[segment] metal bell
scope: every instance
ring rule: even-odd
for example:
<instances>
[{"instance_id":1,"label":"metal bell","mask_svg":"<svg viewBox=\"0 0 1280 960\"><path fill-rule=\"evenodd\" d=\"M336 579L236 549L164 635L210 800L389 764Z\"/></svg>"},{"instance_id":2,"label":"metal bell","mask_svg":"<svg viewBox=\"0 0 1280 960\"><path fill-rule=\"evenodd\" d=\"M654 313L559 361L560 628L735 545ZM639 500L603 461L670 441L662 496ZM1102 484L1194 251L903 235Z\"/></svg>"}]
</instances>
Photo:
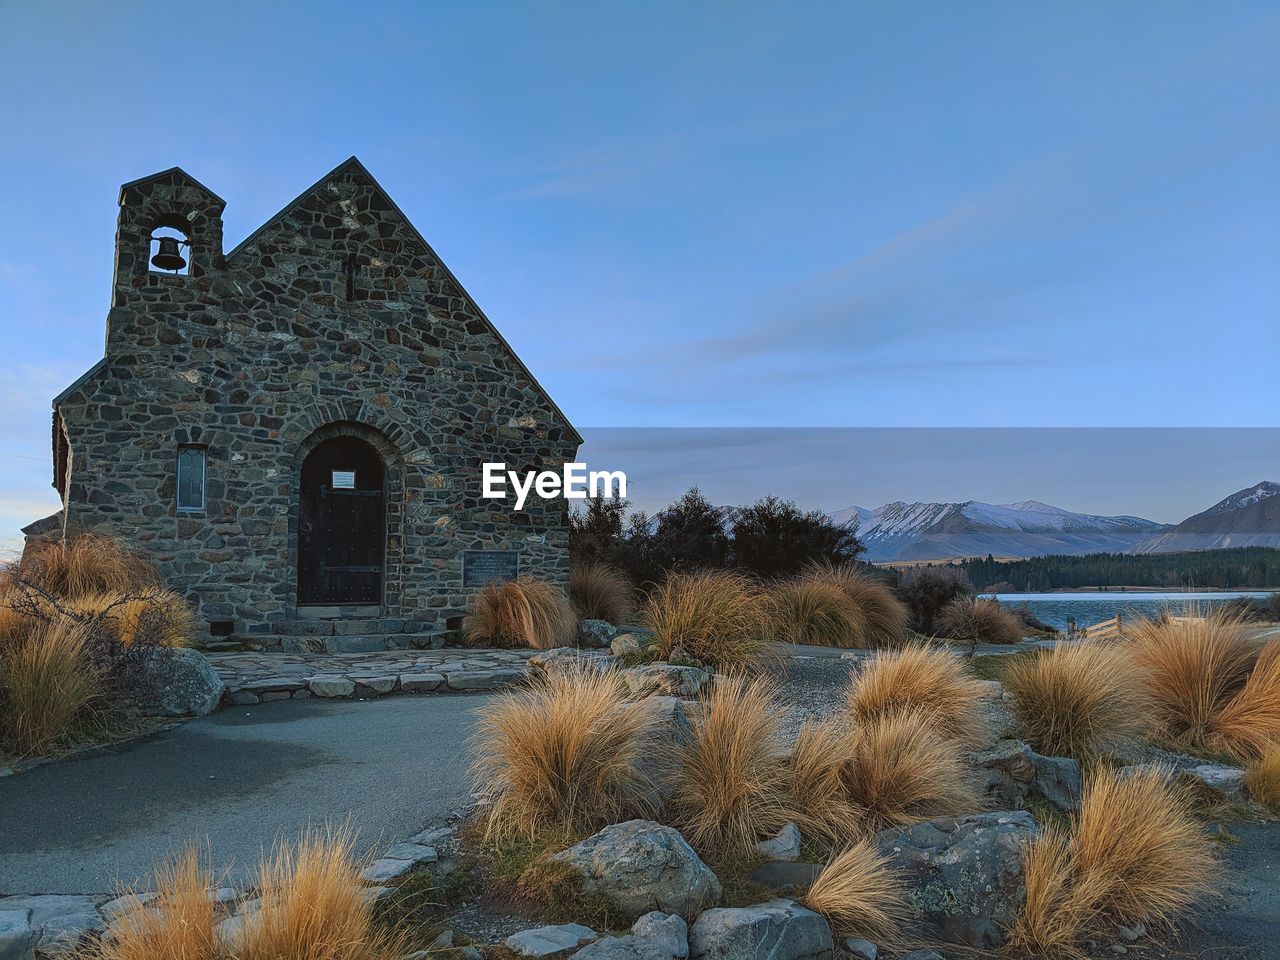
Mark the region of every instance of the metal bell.
<instances>
[{"instance_id":1,"label":"metal bell","mask_svg":"<svg viewBox=\"0 0 1280 960\"><path fill-rule=\"evenodd\" d=\"M151 262L156 268L164 270L177 271L186 266L186 261L180 254L178 237L158 237L158 252L151 258Z\"/></svg>"}]
</instances>

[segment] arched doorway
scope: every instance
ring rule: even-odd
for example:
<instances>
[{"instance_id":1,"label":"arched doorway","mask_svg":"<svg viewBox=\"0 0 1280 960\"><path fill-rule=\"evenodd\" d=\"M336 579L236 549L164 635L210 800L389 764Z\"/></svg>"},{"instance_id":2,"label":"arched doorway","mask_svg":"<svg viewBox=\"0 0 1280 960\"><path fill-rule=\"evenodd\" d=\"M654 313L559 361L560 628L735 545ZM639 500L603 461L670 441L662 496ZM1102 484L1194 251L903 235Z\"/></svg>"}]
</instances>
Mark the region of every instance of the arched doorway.
<instances>
[{"instance_id":1,"label":"arched doorway","mask_svg":"<svg viewBox=\"0 0 1280 960\"><path fill-rule=\"evenodd\" d=\"M337 436L320 442L306 457L301 470L299 494L298 535L298 603L315 605L374 604L381 603L385 568L385 520L386 504L383 462L374 447L353 436Z\"/></svg>"}]
</instances>

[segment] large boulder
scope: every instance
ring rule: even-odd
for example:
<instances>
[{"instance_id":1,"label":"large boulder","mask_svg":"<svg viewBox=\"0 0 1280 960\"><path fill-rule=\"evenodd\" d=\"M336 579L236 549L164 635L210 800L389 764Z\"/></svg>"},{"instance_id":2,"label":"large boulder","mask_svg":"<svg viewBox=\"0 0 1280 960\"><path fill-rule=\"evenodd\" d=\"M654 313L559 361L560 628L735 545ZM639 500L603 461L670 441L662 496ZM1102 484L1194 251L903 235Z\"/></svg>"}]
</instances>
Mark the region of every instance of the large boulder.
<instances>
[{"instance_id":1,"label":"large boulder","mask_svg":"<svg viewBox=\"0 0 1280 960\"><path fill-rule=\"evenodd\" d=\"M583 619L578 622L577 629L577 639L580 646L591 648L607 648L618 633L618 629L605 621L594 619Z\"/></svg>"},{"instance_id":2,"label":"large boulder","mask_svg":"<svg viewBox=\"0 0 1280 960\"><path fill-rule=\"evenodd\" d=\"M903 879L909 904L925 935L985 949L997 948L1005 942L1005 931L1018 915L1025 901L1022 847L1037 835L1039 827L1027 811L1005 811L923 822L904 828L883 831L876 836L877 847L888 859L890 868Z\"/></svg>"},{"instance_id":3,"label":"large boulder","mask_svg":"<svg viewBox=\"0 0 1280 960\"><path fill-rule=\"evenodd\" d=\"M658 948L665 956L680 960L689 956L688 937L688 926L684 919L678 915L653 911L639 918L631 928L632 935L638 940L649 942Z\"/></svg>"},{"instance_id":4,"label":"large boulder","mask_svg":"<svg viewBox=\"0 0 1280 960\"><path fill-rule=\"evenodd\" d=\"M204 716L216 710L225 690L225 684L205 657L198 651L187 648L158 648L149 654L144 665L146 695L145 712L154 716Z\"/></svg>"},{"instance_id":5,"label":"large boulder","mask_svg":"<svg viewBox=\"0 0 1280 960\"><path fill-rule=\"evenodd\" d=\"M641 697L654 694L687 698L695 697L712 677L710 671L698 667L659 662L628 669L623 672L623 678L632 696Z\"/></svg>"},{"instance_id":6,"label":"large boulder","mask_svg":"<svg viewBox=\"0 0 1280 960\"><path fill-rule=\"evenodd\" d=\"M989 802L1001 809L1023 809L1029 797L1041 796L1064 813L1078 809L1082 786L1081 771L1078 762L1072 758L1046 756L1036 753L1024 742L1017 740L1002 740L991 749L971 754L970 761L980 776Z\"/></svg>"},{"instance_id":7,"label":"large boulder","mask_svg":"<svg viewBox=\"0 0 1280 960\"><path fill-rule=\"evenodd\" d=\"M535 958L546 958L565 957L582 945L596 939L599 935L591 928L578 924L571 923L551 926L546 926L520 931L508 937L505 942L505 947L517 956Z\"/></svg>"},{"instance_id":8,"label":"large boulder","mask_svg":"<svg viewBox=\"0 0 1280 960\"><path fill-rule=\"evenodd\" d=\"M611 826L563 851L553 855L551 859L568 865L581 875L584 891L606 897L622 913L633 920L650 911L659 910L691 917L717 902L722 894L720 881L675 829L651 821L633 820Z\"/></svg>"},{"instance_id":9,"label":"large boulder","mask_svg":"<svg viewBox=\"0 0 1280 960\"><path fill-rule=\"evenodd\" d=\"M571 960L674 960L674 955L666 952L658 944L633 936L610 937L599 940L573 954Z\"/></svg>"},{"instance_id":10,"label":"large boulder","mask_svg":"<svg viewBox=\"0 0 1280 960\"><path fill-rule=\"evenodd\" d=\"M821 916L791 900L778 899L751 906L735 908L716 908L704 911L693 924L689 935L690 954L693 960L814 960L833 957L834 943L831 929Z\"/></svg>"}]
</instances>

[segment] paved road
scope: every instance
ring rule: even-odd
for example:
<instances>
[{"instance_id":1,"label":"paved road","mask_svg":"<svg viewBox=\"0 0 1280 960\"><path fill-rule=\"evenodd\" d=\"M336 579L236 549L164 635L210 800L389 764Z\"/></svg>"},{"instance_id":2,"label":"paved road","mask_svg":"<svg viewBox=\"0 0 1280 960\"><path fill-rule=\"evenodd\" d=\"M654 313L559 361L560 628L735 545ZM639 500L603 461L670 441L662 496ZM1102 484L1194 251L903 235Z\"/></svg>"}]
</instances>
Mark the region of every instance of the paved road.
<instances>
[{"instance_id":1,"label":"paved road","mask_svg":"<svg viewBox=\"0 0 1280 960\"><path fill-rule=\"evenodd\" d=\"M117 883L145 883L156 863L194 841L207 850L216 869L230 868L233 881L241 879L277 836L294 837L308 824L352 822L362 845L374 852L440 820L468 798L465 742L484 695L437 695L362 702L317 700L284 701L226 710L109 754L48 765L0 780L0 893L95 893L112 891Z\"/></svg>"}]
</instances>

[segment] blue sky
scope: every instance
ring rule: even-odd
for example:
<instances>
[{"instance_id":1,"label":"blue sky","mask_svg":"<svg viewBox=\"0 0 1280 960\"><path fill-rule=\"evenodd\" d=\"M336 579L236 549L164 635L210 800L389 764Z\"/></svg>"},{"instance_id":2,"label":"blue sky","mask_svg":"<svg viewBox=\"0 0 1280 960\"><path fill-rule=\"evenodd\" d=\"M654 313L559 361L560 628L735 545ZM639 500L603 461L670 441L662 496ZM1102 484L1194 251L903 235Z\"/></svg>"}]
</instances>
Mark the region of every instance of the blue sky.
<instances>
[{"instance_id":1,"label":"blue sky","mask_svg":"<svg viewBox=\"0 0 1280 960\"><path fill-rule=\"evenodd\" d=\"M574 421L585 428L609 426L1276 426L1280 295L1280 9L1273 3L483 3L0 3L0 348L8 362L0 393L0 537L56 505L48 484L48 399L101 355L118 184L177 163L225 197L228 249L321 174L356 153L422 230ZM1190 512L1227 493L1194 461L1180 475L1146 479L1176 489ZM848 495L820 507L867 501L853 477ZM951 496L997 499L967 486ZM1242 471L1232 490L1264 478Z\"/></svg>"}]
</instances>

